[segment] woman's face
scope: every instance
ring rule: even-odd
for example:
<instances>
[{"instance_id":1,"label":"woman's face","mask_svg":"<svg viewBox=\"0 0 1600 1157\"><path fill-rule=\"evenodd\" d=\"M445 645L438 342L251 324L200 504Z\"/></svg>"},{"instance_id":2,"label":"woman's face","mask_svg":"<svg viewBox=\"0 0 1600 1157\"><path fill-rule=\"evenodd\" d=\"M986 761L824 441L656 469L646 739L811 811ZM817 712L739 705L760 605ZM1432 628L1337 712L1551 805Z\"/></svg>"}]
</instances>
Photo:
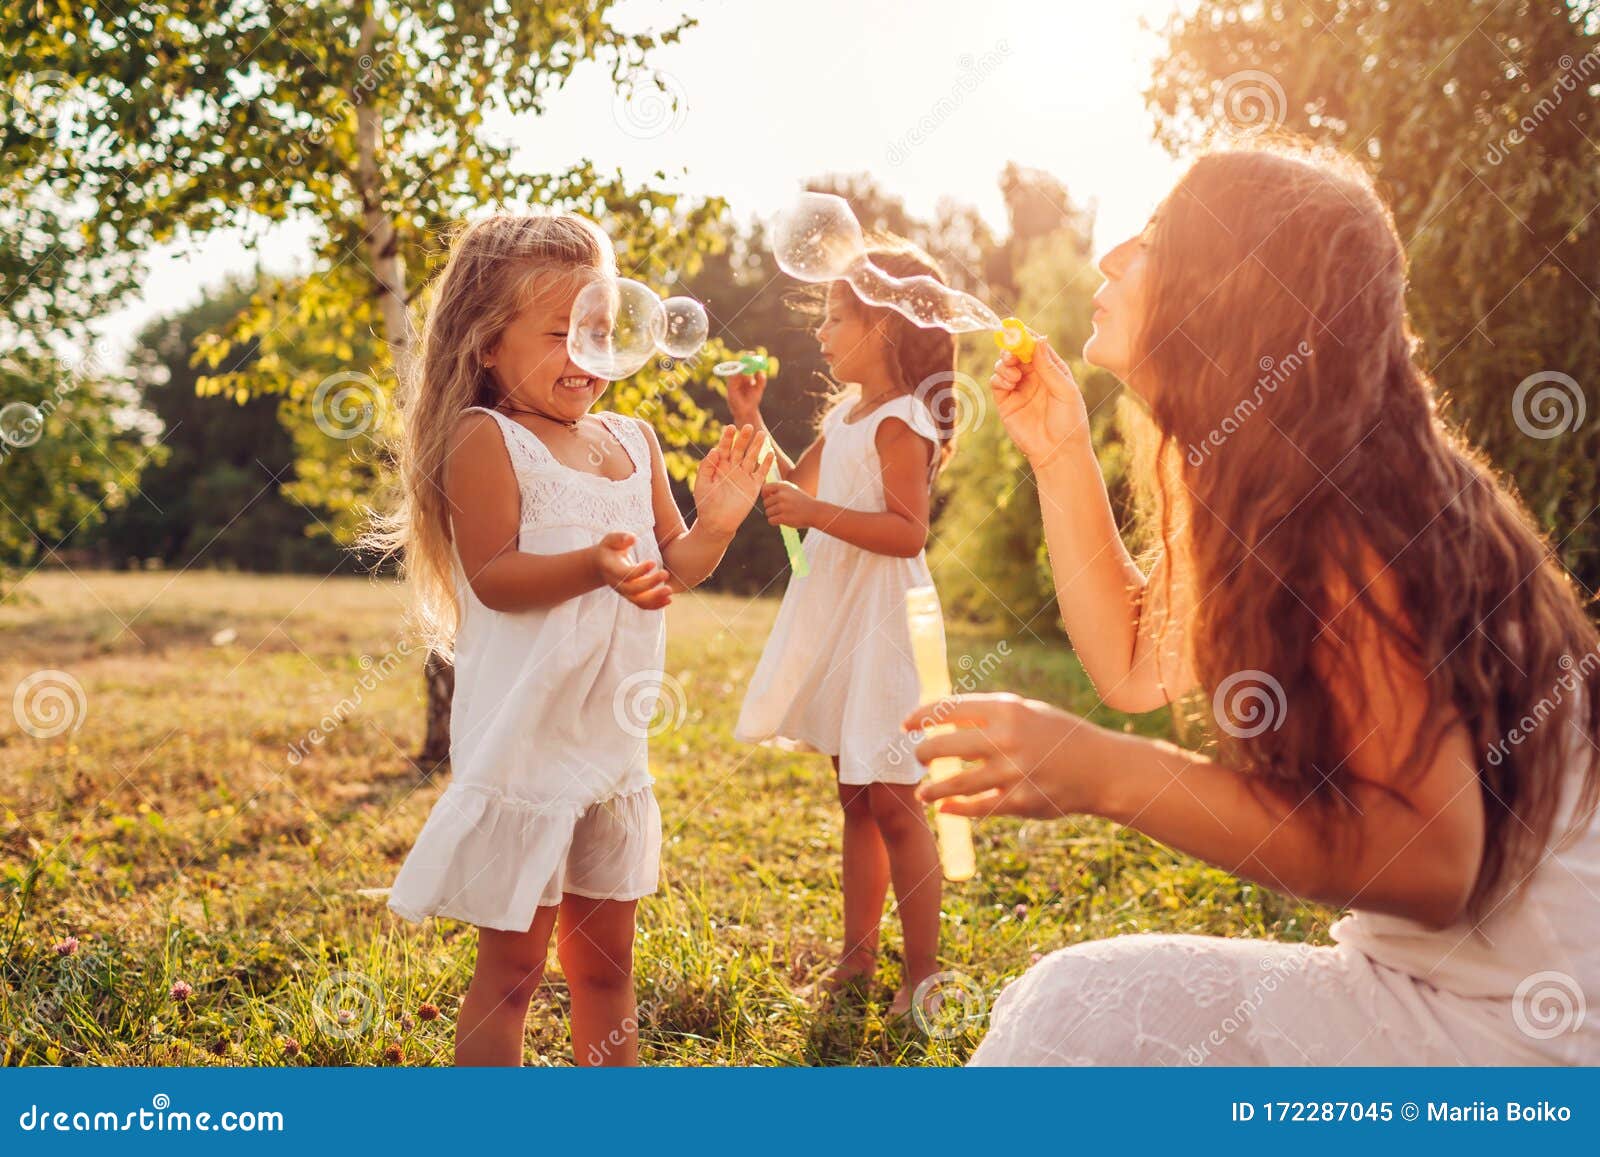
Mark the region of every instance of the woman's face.
<instances>
[{"instance_id":1,"label":"woman's face","mask_svg":"<svg viewBox=\"0 0 1600 1157\"><path fill-rule=\"evenodd\" d=\"M1147 266L1146 258L1151 225L1147 225L1141 233L1122 242L1104 255L1097 265L1107 279L1094 295L1093 331L1083 347L1082 356L1090 363L1104 368L1138 391L1138 357L1136 346L1146 309L1145 277Z\"/></svg>"},{"instance_id":2,"label":"woman's face","mask_svg":"<svg viewBox=\"0 0 1600 1157\"><path fill-rule=\"evenodd\" d=\"M841 382L859 383L876 372L882 363L881 350L882 335L847 283L841 281L830 283L823 321L816 335L822 353L834 377Z\"/></svg>"},{"instance_id":3,"label":"woman's face","mask_svg":"<svg viewBox=\"0 0 1600 1157\"><path fill-rule=\"evenodd\" d=\"M485 360L499 387L499 394L515 407L535 409L560 420L575 420L586 414L608 384L574 364L568 355L567 338L573 303L581 284L576 284L558 293L543 295L514 316Z\"/></svg>"}]
</instances>

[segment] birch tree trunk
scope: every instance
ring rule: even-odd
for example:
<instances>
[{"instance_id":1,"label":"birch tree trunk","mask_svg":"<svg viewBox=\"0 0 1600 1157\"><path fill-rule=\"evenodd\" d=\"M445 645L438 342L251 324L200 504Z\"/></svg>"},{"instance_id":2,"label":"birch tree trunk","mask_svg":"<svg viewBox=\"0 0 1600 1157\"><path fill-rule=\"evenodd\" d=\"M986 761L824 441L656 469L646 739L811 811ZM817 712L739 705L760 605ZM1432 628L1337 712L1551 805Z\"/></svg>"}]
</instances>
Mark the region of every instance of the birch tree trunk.
<instances>
[{"instance_id":1,"label":"birch tree trunk","mask_svg":"<svg viewBox=\"0 0 1600 1157\"><path fill-rule=\"evenodd\" d=\"M378 27L374 6L368 4L365 11L358 50L358 61L364 63L351 96L356 110L357 182L363 217L363 240L398 390L409 387L416 364L418 336L408 304L409 296L398 231L384 201L384 180L380 162L381 120L373 94L377 86L372 75L376 64L374 56ZM454 667L431 650L425 661L426 723L423 744L413 759L424 775L430 774L448 761L450 713L454 687Z\"/></svg>"}]
</instances>

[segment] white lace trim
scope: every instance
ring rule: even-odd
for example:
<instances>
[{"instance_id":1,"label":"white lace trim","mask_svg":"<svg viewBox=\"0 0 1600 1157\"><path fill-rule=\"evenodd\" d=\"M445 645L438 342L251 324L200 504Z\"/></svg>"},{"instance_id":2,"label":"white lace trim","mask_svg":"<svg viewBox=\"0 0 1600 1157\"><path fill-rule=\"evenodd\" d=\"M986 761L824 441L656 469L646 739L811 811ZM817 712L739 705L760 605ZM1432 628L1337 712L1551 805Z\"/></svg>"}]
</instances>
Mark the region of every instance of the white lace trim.
<instances>
[{"instance_id":1,"label":"white lace trim","mask_svg":"<svg viewBox=\"0 0 1600 1157\"><path fill-rule=\"evenodd\" d=\"M626 450L635 467L632 474L618 481L576 470L557 461L535 435L495 411L486 409L500 426L519 486L521 528L577 527L604 533L616 530L642 531L654 527L651 475L652 465L648 446L636 423L607 413L597 415Z\"/></svg>"}]
</instances>

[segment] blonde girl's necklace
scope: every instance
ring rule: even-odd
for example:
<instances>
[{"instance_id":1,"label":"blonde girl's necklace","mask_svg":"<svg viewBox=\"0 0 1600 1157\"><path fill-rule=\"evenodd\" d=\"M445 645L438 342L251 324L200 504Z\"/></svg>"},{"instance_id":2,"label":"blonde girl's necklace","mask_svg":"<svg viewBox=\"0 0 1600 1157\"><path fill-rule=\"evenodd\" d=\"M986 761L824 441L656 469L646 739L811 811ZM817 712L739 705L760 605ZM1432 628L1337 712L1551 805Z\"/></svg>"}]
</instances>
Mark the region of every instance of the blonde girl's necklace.
<instances>
[{"instance_id":1,"label":"blonde girl's necklace","mask_svg":"<svg viewBox=\"0 0 1600 1157\"><path fill-rule=\"evenodd\" d=\"M539 417L566 428L569 432L575 432L579 426L582 418L570 420L554 416L536 408L523 408L508 406L502 402L494 407L501 412L527 414Z\"/></svg>"}]
</instances>

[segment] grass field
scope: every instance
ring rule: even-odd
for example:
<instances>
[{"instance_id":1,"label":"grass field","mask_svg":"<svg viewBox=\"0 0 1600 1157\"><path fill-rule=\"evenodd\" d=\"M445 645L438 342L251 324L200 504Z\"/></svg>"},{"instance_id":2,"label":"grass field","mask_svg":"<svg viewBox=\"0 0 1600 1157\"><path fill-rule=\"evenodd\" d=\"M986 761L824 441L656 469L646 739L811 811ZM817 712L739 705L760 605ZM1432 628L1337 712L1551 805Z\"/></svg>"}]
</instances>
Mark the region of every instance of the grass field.
<instances>
[{"instance_id":1,"label":"grass field","mask_svg":"<svg viewBox=\"0 0 1600 1157\"><path fill-rule=\"evenodd\" d=\"M360 890L387 887L444 782L420 778L408 759L421 738L421 656L414 651L387 675L402 634L400 591L388 582L194 573L77 574L39 571L1 611L0 685L9 694L27 681L38 713L53 679L82 725L50 739L26 733L15 710L0 716L0 1025L6 1064L450 1064L455 1013L473 964L474 929L448 920L412 926ZM969 1026L947 1037L881 1018L898 976L898 924L887 914L877 989L864 1004L819 1016L792 993L830 964L840 933L837 863L841 822L826 760L740 746L729 737L741 696L777 607L775 600L682 596L671 611L668 669L686 688L687 713L651 747L666 834L661 892L642 903L637 958L642 1061L653 1064L958 1064L983 1036L983 1007L1039 954L1086 939L1139 931L1190 931L1323 940L1330 913L1282 898L1099 821L981 824L978 878L945 891L943 957L971 997ZM987 682L1087 712L1095 700L1068 649L1022 635ZM547 984L527 1023L527 1062L569 1065L565 988L552 952ZM951 663L989 653L1000 636L951 629ZM1140 729L1164 734L1165 715L1137 720Z\"/></svg>"}]
</instances>

